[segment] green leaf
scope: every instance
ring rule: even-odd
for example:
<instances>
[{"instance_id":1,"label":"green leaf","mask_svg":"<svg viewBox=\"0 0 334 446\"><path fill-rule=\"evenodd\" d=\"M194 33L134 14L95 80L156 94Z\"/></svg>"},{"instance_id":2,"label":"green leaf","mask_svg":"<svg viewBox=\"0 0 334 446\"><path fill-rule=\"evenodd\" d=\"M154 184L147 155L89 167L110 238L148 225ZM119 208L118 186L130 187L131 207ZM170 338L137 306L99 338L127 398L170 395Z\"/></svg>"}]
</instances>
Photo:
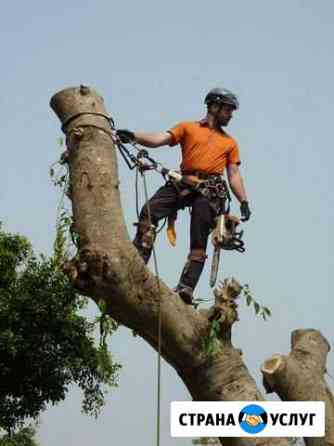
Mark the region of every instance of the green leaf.
<instances>
[{"instance_id":1,"label":"green leaf","mask_svg":"<svg viewBox=\"0 0 334 446\"><path fill-rule=\"evenodd\" d=\"M266 319L266 313L263 311L261 311L260 315L262 316L265 321Z\"/></svg>"},{"instance_id":2,"label":"green leaf","mask_svg":"<svg viewBox=\"0 0 334 446\"><path fill-rule=\"evenodd\" d=\"M263 311L267 314L266 315L270 317L271 316L272 316L271 310L267 307L263 307Z\"/></svg>"},{"instance_id":3,"label":"green leaf","mask_svg":"<svg viewBox=\"0 0 334 446\"><path fill-rule=\"evenodd\" d=\"M250 291L249 285L245 284L242 288L243 288L243 292L245 296L246 300L247 306L249 306L253 303L256 315L258 315L262 316L265 321L267 317L271 316L271 312L269 308L267 307L262 306L257 302L254 299Z\"/></svg>"},{"instance_id":4,"label":"green leaf","mask_svg":"<svg viewBox=\"0 0 334 446\"><path fill-rule=\"evenodd\" d=\"M100 299L98 302L98 305L100 310L102 314L106 313L107 307L107 305L104 299Z\"/></svg>"},{"instance_id":5,"label":"green leaf","mask_svg":"<svg viewBox=\"0 0 334 446\"><path fill-rule=\"evenodd\" d=\"M210 325L209 323L208 335L203 338L202 343L202 349L208 356L212 356L216 354L220 351L221 347L221 343L218 338L220 330L220 324L218 320L213 320Z\"/></svg>"}]
</instances>

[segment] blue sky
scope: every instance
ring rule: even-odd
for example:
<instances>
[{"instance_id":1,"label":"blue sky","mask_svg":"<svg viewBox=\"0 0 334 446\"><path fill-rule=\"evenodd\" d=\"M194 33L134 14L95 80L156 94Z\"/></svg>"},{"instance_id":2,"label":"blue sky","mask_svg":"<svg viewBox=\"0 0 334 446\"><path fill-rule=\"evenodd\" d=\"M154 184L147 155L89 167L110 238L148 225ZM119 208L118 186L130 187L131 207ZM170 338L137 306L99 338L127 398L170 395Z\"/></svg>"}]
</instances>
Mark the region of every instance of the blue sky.
<instances>
[{"instance_id":1,"label":"blue sky","mask_svg":"<svg viewBox=\"0 0 334 446\"><path fill-rule=\"evenodd\" d=\"M242 160L242 170L253 214L250 222L244 225L247 254L226 253L220 278L234 276L243 284L248 282L255 297L273 311L273 317L267 323L257 319L244 303L240 304L240 321L234 329L234 344L243 350L247 365L260 385L259 367L264 359L276 352L288 353L292 329L310 327L320 329L332 345L333 339L333 309L331 274L333 270L333 196L330 192L331 174L334 159L332 146L333 62L332 54L334 5L329 1L240 1L184 2L171 1L73 2L58 1L6 2L2 9L0 23L2 64L0 102L2 110L2 163L0 179L1 219L8 231L23 233L31 239L37 251L51 253L59 194L48 178L49 167L59 156L57 138L61 135L60 124L48 105L51 96L60 89L85 83L93 86L104 96L108 110L112 113L118 126L144 131L162 131L183 120L199 119L205 111L203 99L208 89L222 85L238 94L241 106L227 129L239 142ZM102 416L96 421L80 415L80 395L74 388L64 403L48 410L42 416L39 436L42 446L104 444L108 441L144 444L154 443L155 434L156 354L142 341L124 328L109 342L116 359L124 364L118 390L111 395ZM175 286L188 251L188 215L184 211L177 222L178 244L176 248L169 247L163 232L157 244L161 275L168 285ZM190 439L171 439L169 435L169 401L190 398L174 371L163 362L162 377L162 446L191 445ZM120 161L121 192L125 216L131 236L135 219L134 179ZM169 167L177 167L181 152L176 148L161 148L153 152L157 159ZM211 297L208 281L209 261L197 291L198 296ZM150 177L151 194L161 183L162 179L153 173ZM330 353L328 369L334 374L334 360ZM233 210L237 213L239 208L234 200ZM92 304L88 314L96 313Z\"/></svg>"}]
</instances>

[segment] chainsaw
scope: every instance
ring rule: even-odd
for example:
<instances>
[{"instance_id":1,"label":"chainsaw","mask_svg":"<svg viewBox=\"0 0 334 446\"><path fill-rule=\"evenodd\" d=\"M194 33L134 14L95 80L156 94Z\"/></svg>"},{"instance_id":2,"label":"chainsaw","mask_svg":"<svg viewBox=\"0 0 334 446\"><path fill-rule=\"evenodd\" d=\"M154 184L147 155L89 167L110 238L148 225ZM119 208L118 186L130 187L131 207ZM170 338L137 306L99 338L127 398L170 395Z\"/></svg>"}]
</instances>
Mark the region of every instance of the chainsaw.
<instances>
[{"instance_id":1,"label":"chainsaw","mask_svg":"<svg viewBox=\"0 0 334 446\"><path fill-rule=\"evenodd\" d=\"M215 283L216 283L219 266L221 250L236 250L239 252L245 252L244 242L242 239L243 233L242 229L239 233L236 229L240 222L238 218L230 214L223 214L218 217L216 226L212 233L211 240L214 247L214 251L212 261L210 277L210 287L214 287Z\"/></svg>"}]
</instances>

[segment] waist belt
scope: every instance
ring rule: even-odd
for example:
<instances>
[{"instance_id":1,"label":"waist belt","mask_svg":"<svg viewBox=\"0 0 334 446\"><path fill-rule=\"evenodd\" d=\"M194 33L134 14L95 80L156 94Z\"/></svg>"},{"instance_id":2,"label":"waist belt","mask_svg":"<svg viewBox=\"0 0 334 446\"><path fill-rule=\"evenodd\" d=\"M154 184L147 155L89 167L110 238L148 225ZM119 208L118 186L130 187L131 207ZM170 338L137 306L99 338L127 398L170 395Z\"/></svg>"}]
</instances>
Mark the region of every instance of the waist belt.
<instances>
[{"instance_id":1,"label":"waist belt","mask_svg":"<svg viewBox=\"0 0 334 446\"><path fill-rule=\"evenodd\" d=\"M228 188L226 182L222 176L211 176L201 182L196 186L197 190L210 199L218 198L221 199L230 199Z\"/></svg>"},{"instance_id":2,"label":"waist belt","mask_svg":"<svg viewBox=\"0 0 334 446\"><path fill-rule=\"evenodd\" d=\"M197 179L208 179L214 177L222 177L222 174L218 173L209 173L202 171L182 171L182 175L186 175L195 176L199 178Z\"/></svg>"}]
</instances>

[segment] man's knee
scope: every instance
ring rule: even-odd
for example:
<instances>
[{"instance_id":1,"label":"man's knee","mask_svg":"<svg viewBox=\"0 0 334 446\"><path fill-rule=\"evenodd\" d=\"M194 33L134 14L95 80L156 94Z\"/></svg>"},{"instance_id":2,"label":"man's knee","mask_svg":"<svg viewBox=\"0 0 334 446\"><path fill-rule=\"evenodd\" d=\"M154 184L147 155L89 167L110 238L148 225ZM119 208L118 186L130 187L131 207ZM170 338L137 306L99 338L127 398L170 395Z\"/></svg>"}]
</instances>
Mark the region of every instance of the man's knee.
<instances>
[{"instance_id":1,"label":"man's knee","mask_svg":"<svg viewBox=\"0 0 334 446\"><path fill-rule=\"evenodd\" d=\"M168 216L174 209L173 203L166 205L166 200L162 197L156 196L158 197L152 197L142 208L140 214L140 221L149 221L149 215L152 222L156 227L160 220Z\"/></svg>"},{"instance_id":2,"label":"man's knee","mask_svg":"<svg viewBox=\"0 0 334 446\"><path fill-rule=\"evenodd\" d=\"M149 220L149 214L152 218L152 211L154 210L154 206L152 204L152 200L150 200L150 201L144 204L141 210L140 214L140 218L139 218L141 222L144 222Z\"/></svg>"},{"instance_id":3,"label":"man's knee","mask_svg":"<svg viewBox=\"0 0 334 446\"><path fill-rule=\"evenodd\" d=\"M205 263L207 257L205 249L201 248L192 248L188 256L188 260L193 261L200 263Z\"/></svg>"}]
</instances>

